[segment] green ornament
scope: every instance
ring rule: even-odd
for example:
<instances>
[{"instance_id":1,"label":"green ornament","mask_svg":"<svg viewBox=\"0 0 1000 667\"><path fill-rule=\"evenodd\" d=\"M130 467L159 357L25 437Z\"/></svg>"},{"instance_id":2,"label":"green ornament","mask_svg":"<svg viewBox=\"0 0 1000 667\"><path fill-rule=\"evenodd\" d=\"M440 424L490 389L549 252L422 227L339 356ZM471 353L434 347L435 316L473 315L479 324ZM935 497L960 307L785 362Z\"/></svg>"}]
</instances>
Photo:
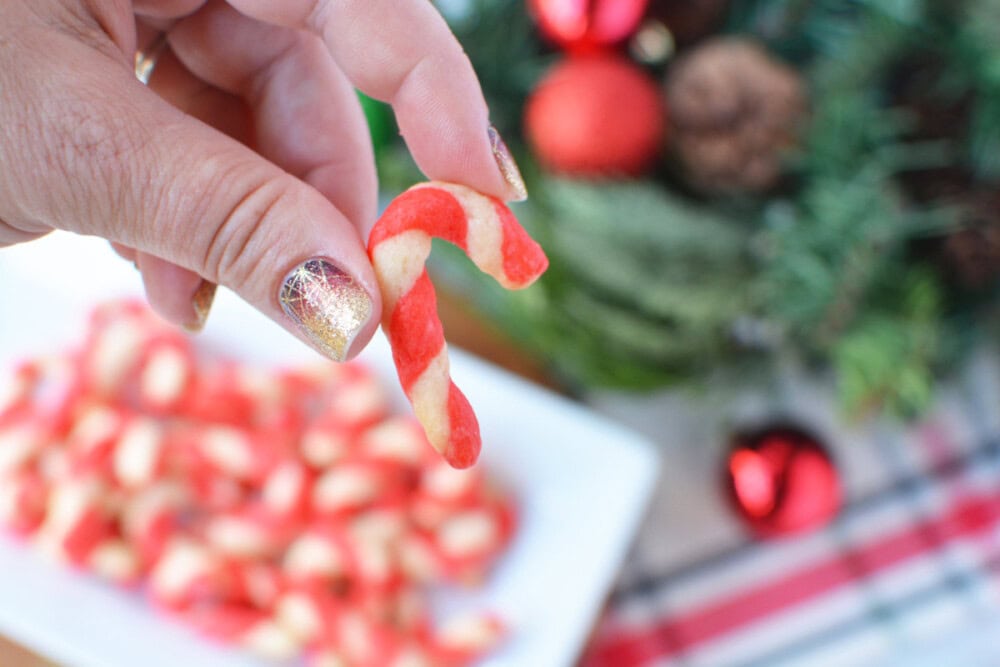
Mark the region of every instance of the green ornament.
<instances>
[{"instance_id":1,"label":"green ornament","mask_svg":"<svg viewBox=\"0 0 1000 667\"><path fill-rule=\"evenodd\" d=\"M376 151L380 151L383 147L391 143L395 134L395 122L389 105L369 97L358 90L358 97L364 112L370 130L373 146Z\"/></svg>"}]
</instances>

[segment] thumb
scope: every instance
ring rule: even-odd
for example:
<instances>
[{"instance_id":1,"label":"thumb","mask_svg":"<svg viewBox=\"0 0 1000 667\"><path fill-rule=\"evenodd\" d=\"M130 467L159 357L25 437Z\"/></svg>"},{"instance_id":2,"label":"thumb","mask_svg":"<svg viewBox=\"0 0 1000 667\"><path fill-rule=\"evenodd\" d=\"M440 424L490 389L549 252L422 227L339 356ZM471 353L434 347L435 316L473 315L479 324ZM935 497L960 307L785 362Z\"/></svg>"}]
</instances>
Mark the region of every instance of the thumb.
<instances>
[{"instance_id":1,"label":"thumb","mask_svg":"<svg viewBox=\"0 0 1000 667\"><path fill-rule=\"evenodd\" d=\"M0 98L0 127L24 128L0 144L0 163L22 165L15 176L0 183L0 218L29 227L41 225L102 237L171 262L229 288L330 358L343 361L368 342L379 320L382 300L358 230L321 194L241 144L171 107L135 80L132 73L113 60L69 39L52 50L76 67L22 67L18 76L20 99L16 107L7 95ZM44 88L31 81L46 81Z\"/></svg>"}]
</instances>

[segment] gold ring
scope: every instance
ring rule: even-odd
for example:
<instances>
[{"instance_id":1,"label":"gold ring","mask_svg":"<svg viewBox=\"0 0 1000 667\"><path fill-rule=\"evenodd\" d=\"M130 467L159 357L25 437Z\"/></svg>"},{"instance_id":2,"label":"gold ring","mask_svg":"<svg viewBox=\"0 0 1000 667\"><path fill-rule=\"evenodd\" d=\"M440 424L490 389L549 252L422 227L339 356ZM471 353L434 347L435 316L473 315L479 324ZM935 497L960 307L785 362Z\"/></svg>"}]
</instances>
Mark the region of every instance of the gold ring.
<instances>
[{"instance_id":1,"label":"gold ring","mask_svg":"<svg viewBox=\"0 0 1000 667\"><path fill-rule=\"evenodd\" d=\"M148 84L156 65L157 61L167 47L168 43L166 32L162 32L144 49L138 50L135 55L135 76L144 84Z\"/></svg>"}]
</instances>

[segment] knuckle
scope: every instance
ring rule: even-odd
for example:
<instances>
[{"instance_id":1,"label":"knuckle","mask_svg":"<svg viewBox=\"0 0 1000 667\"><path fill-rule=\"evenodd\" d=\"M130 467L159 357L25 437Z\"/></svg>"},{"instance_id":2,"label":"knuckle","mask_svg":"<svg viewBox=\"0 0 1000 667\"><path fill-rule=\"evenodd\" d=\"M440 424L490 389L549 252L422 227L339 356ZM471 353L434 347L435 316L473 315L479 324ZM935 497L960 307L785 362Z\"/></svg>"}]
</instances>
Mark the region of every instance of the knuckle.
<instances>
[{"instance_id":1,"label":"knuckle","mask_svg":"<svg viewBox=\"0 0 1000 667\"><path fill-rule=\"evenodd\" d=\"M215 176L207 181L210 185L207 196L214 198L219 204L209 204L204 207L217 209L206 218L217 221L208 230L211 236L204 245L203 265L208 275L226 285L242 285L249 281L258 267L282 245L281 235L275 232L283 227L279 218L285 217L298 206L299 190L297 181L289 175L282 173L260 173L260 169L238 165L215 168Z\"/></svg>"}]
</instances>

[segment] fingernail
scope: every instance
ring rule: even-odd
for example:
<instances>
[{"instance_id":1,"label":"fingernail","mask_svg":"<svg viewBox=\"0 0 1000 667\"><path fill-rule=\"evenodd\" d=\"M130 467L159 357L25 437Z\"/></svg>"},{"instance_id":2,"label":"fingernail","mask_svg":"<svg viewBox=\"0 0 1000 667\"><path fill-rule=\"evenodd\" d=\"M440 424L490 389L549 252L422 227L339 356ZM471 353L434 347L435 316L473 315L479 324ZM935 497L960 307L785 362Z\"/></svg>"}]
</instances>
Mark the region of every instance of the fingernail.
<instances>
[{"instance_id":1,"label":"fingernail","mask_svg":"<svg viewBox=\"0 0 1000 667\"><path fill-rule=\"evenodd\" d=\"M370 318L372 311L372 300L368 293L350 276L328 260L315 258L306 261L291 271L282 284L279 299L284 312L294 321L309 340L321 351L335 361L345 361L354 339Z\"/></svg>"},{"instance_id":2,"label":"fingernail","mask_svg":"<svg viewBox=\"0 0 1000 667\"><path fill-rule=\"evenodd\" d=\"M217 288L217 284L203 279L192 297L192 304L196 318L193 322L185 325L185 329L193 333L200 332L204 327L213 304Z\"/></svg>"},{"instance_id":3,"label":"fingernail","mask_svg":"<svg viewBox=\"0 0 1000 667\"><path fill-rule=\"evenodd\" d=\"M488 129L488 134L493 156L504 179L515 194L513 201L525 201L528 197L527 189L519 169L507 146L494 126L490 125Z\"/></svg>"}]
</instances>

